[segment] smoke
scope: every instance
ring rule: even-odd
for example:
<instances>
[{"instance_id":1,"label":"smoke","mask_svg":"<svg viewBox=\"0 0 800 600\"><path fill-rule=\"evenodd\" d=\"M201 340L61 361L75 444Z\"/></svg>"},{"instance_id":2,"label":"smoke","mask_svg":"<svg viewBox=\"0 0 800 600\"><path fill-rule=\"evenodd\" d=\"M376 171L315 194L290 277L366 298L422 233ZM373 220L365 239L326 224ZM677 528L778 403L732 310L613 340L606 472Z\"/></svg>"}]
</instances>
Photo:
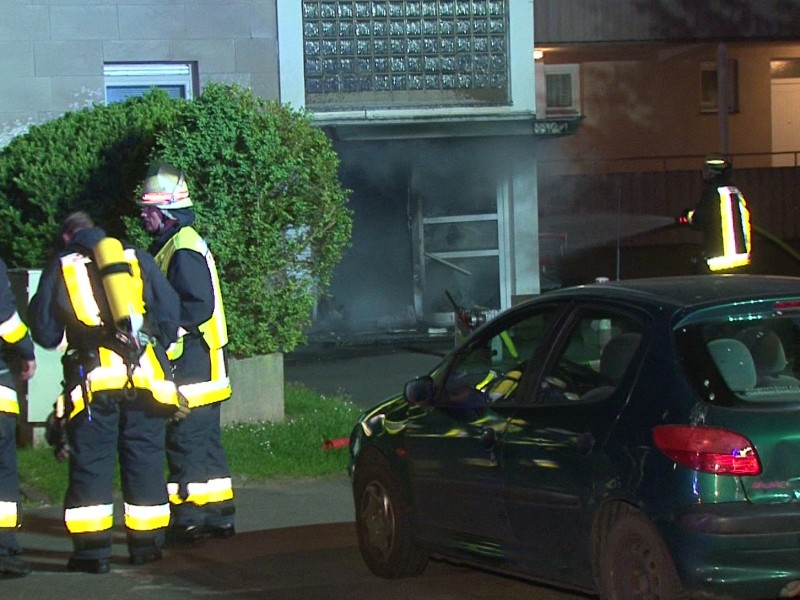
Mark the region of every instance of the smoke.
<instances>
[{"instance_id":1,"label":"smoke","mask_svg":"<svg viewBox=\"0 0 800 600\"><path fill-rule=\"evenodd\" d=\"M550 233L563 234L566 244L566 252L575 251L596 246L603 246L630 238L665 227L675 224L674 217L655 215L641 215L610 213L593 213L591 214L569 214L543 215L540 219L540 230Z\"/></svg>"},{"instance_id":2,"label":"smoke","mask_svg":"<svg viewBox=\"0 0 800 600\"><path fill-rule=\"evenodd\" d=\"M499 308L499 288L498 279L497 259L450 259L438 262L431 254L453 250L497 248L496 222L460 222L422 226L419 219L493 213L497 211L497 177L515 151L506 142L487 140L428 139L403 141L335 142L340 159L343 186L351 190L350 205L354 215L352 245L336 268L326 297L320 301L315 327L348 334L366 331L401 329L427 324L435 313L453 313L445 294L447 288L464 307L476 305Z\"/></svg>"}]
</instances>

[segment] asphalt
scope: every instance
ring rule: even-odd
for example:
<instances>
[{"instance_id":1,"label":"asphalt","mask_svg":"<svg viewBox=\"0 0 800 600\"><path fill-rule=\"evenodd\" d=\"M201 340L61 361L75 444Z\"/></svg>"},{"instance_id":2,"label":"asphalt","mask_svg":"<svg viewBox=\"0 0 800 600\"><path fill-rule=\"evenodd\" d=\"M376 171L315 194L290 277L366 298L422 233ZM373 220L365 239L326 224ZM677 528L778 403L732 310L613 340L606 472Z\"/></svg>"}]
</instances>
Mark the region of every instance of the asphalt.
<instances>
[{"instance_id":1,"label":"asphalt","mask_svg":"<svg viewBox=\"0 0 800 600\"><path fill-rule=\"evenodd\" d=\"M258 481L234 480L237 535L225 540L206 540L190 547L166 548L163 560L139 567L128 565L121 503L115 507L115 533L111 572L103 576L68 572L65 566L71 552L71 542L64 529L60 507L49 506L26 509L18 538L33 572L25 578L0 578L0 595L3 600L57 599L104 600L182 600L224 597L228 600L258 598L286 600L358 600L362 599L405 600L416 598L444 600L503 597L507 600L568 600L579 596L434 560L421 578L397 581L379 580L366 569L358 551L353 521L354 511L349 481L344 473L328 478ZM365 406L396 392L407 379L428 371L441 359L440 345L380 345L376 347L317 347L286 358L285 380L300 382L323 393L345 394L357 403Z\"/></svg>"}]
</instances>

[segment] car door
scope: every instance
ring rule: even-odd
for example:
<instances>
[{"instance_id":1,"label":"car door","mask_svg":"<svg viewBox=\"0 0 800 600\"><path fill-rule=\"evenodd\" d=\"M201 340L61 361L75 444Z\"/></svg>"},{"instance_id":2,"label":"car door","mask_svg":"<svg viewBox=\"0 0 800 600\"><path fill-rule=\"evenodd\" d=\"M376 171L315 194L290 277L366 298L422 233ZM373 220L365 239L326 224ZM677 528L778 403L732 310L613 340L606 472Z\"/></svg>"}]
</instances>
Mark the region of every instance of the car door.
<instances>
[{"instance_id":1,"label":"car door","mask_svg":"<svg viewBox=\"0 0 800 600\"><path fill-rule=\"evenodd\" d=\"M502 316L475 333L455 355L438 382L437 400L431 406L415 407L416 414L408 421L405 431L405 446L417 521L417 534L420 538L450 547L456 553L479 554L491 559L502 560L502 542L510 537L509 521L505 512L497 442L505 433L511 416L516 409L514 400L524 389L527 376L537 369L535 358L562 308L554 302Z\"/></svg>"},{"instance_id":2,"label":"car door","mask_svg":"<svg viewBox=\"0 0 800 600\"><path fill-rule=\"evenodd\" d=\"M532 404L520 406L503 435L501 461L503 466L504 496L513 537L512 552L525 569L541 577L575 583L591 586L591 569L588 550L590 523L587 512L604 468L603 444L613 426L634 379L644 328L642 320L630 314L614 309L595 307L578 309L561 335L536 386Z\"/></svg>"}]
</instances>

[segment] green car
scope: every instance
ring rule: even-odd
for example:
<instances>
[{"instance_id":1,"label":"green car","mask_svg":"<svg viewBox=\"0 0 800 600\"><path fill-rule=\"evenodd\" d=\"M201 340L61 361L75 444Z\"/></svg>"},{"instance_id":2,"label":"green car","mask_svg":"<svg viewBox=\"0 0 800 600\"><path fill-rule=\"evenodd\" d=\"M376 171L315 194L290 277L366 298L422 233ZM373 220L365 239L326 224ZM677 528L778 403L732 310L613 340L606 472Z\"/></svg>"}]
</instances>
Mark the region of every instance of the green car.
<instances>
[{"instance_id":1,"label":"green car","mask_svg":"<svg viewBox=\"0 0 800 600\"><path fill-rule=\"evenodd\" d=\"M757 599L800 596L800 279L749 275L705 275L603 283L552 291L502 313L473 333L430 373L407 383L403 392L366 411L355 424L350 441L350 470L360 551L370 571L383 578L398 578L421 574L430 558L446 559L618 600L700 598Z\"/></svg>"}]
</instances>

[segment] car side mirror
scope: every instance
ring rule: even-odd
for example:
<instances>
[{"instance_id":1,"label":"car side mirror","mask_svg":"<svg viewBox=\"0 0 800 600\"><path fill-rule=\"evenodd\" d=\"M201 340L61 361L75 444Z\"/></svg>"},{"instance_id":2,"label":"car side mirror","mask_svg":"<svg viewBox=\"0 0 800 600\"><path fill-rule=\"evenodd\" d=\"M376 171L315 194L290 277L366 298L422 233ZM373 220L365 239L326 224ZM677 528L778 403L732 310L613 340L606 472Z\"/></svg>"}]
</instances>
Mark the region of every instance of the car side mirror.
<instances>
[{"instance_id":1,"label":"car side mirror","mask_svg":"<svg viewBox=\"0 0 800 600\"><path fill-rule=\"evenodd\" d=\"M409 381L405 385L403 393L404 399L411 404L417 404L424 405L432 403L436 395L436 389L432 378L426 375Z\"/></svg>"}]
</instances>

